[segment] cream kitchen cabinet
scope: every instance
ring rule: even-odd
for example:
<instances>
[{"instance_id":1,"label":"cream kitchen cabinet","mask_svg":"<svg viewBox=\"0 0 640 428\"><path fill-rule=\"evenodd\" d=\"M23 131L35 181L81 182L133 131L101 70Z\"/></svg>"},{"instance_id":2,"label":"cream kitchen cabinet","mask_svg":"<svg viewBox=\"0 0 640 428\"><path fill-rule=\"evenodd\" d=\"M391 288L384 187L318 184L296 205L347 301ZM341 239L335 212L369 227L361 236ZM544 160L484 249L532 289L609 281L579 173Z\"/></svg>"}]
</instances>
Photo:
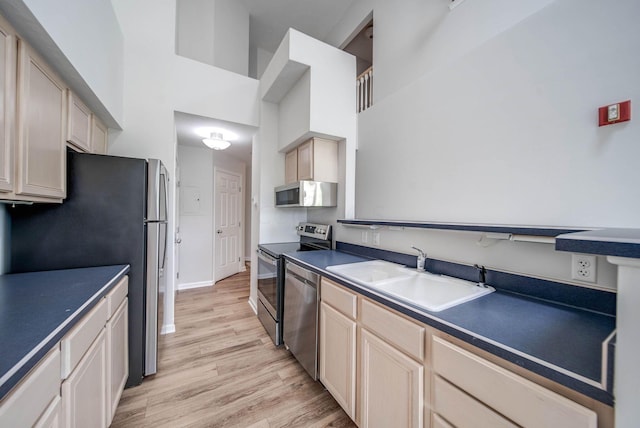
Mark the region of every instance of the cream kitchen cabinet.
<instances>
[{"instance_id":1,"label":"cream kitchen cabinet","mask_svg":"<svg viewBox=\"0 0 640 428\"><path fill-rule=\"evenodd\" d=\"M7 427L56 426L60 426L61 418L59 403L60 399L60 368L61 356L59 346L55 346L30 372L8 396L4 397L0 405L0 426Z\"/></svg>"},{"instance_id":2,"label":"cream kitchen cabinet","mask_svg":"<svg viewBox=\"0 0 640 428\"><path fill-rule=\"evenodd\" d=\"M67 89L65 85L53 71L27 43L19 38L18 43L18 131L16 197L20 199L60 201L66 196L66 129L67 125L66 106Z\"/></svg>"},{"instance_id":3,"label":"cream kitchen cabinet","mask_svg":"<svg viewBox=\"0 0 640 428\"><path fill-rule=\"evenodd\" d=\"M125 386L129 374L128 369L128 300L125 298L115 313L108 321L106 327L107 351L107 425L110 425L116 412L117 406Z\"/></svg>"},{"instance_id":4,"label":"cream kitchen cabinet","mask_svg":"<svg viewBox=\"0 0 640 428\"><path fill-rule=\"evenodd\" d=\"M304 180L309 180L329 182L338 182L338 143L335 141L314 137L301 144L295 149L289 152L285 156L285 178L286 184L297 181Z\"/></svg>"},{"instance_id":5,"label":"cream kitchen cabinet","mask_svg":"<svg viewBox=\"0 0 640 428\"><path fill-rule=\"evenodd\" d=\"M85 152L92 152L92 141L91 137L92 125L92 112L70 89L68 92L68 105L67 142L79 150Z\"/></svg>"},{"instance_id":6,"label":"cream kitchen cabinet","mask_svg":"<svg viewBox=\"0 0 640 428\"><path fill-rule=\"evenodd\" d=\"M16 78L17 42L16 34L12 27L0 16L0 192L12 192L14 189L14 156L15 122Z\"/></svg>"},{"instance_id":7,"label":"cream kitchen cabinet","mask_svg":"<svg viewBox=\"0 0 640 428\"><path fill-rule=\"evenodd\" d=\"M107 154L108 132L107 127L94 115L92 115L91 127L91 145L93 153L98 154Z\"/></svg>"},{"instance_id":8,"label":"cream kitchen cabinet","mask_svg":"<svg viewBox=\"0 0 640 428\"><path fill-rule=\"evenodd\" d=\"M432 358L432 368L434 377L433 412L458 428L481 426L506 427L522 426L530 427L596 428L598 424L597 414L592 410L517 375L439 337L433 337ZM459 412L462 407L466 412Z\"/></svg>"},{"instance_id":9,"label":"cream kitchen cabinet","mask_svg":"<svg viewBox=\"0 0 640 428\"><path fill-rule=\"evenodd\" d=\"M361 373L360 386L360 397L361 409L360 420L363 427L382 427L389 426L419 428L423 427L424 407L424 344L425 330L423 326L408 320L366 299L360 299L361 343L359 367Z\"/></svg>"},{"instance_id":10,"label":"cream kitchen cabinet","mask_svg":"<svg viewBox=\"0 0 640 428\"><path fill-rule=\"evenodd\" d=\"M107 365L107 349L104 329L102 329L97 337L69 376L62 384L62 392L65 426L72 428L92 427L103 428L107 426L107 375L106 371Z\"/></svg>"},{"instance_id":11,"label":"cream kitchen cabinet","mask_svg":"<svg viewBox=\"0 0 640 428\"><path fill-rule=\"evenodd\" d=\"M484 426L499 427L537 427L560 426L570 428L613 428L613 413L612 408L540 377L489 354L482 358L483 352L469 345L457 346L454 339L442 332L394 311L323 277L321 289L320 361L322 382L350 416L362 427L383 426L406 427L460 428ZM355 381L351 369L353 328L356 336ZM349 411L352 388L355 388L355 419Z\"/></svg>"},{"instance_id":12,"label":"cream kitchen cabinet","mask_svg":"<svg viewBox=\"0 0 640 428\"><path fill-rule=\"evenodd\" d=\"M320 370L320 380L345 411L349 417L355 420L356 400L356 307L357 296L341 288L323 278L321 284L320 329L320 354L319 358Z\"/></svg>"},{"instance_id":13,"label":"cream kitchen cabinet","mask_svg":"<svg viewBox=\"0 0 640 428\"><path fill-rule=\"evenodd\" d=\"M61 342L62 356L62 399L65 423L67 427L105 427L110 425L128 376L128 277L124 277L72 330L65 335Z\"/></svg>"}]
</instances>

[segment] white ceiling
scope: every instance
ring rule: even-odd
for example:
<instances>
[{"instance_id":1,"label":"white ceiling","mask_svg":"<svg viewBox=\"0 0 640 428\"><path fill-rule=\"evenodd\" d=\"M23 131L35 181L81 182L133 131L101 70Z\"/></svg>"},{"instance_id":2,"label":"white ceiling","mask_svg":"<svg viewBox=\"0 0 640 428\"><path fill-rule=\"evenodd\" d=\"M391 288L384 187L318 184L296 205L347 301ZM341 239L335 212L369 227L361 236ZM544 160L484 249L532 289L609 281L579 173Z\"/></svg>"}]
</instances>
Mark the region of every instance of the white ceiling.
<instances>
[{"instance_id":1,"label":"white ceiling","mask_svg":"<svg viewBox=\"0 0 640 428\"><path fill-rule=\"evenodd\" d=\"M289 27L291 27L320 40L324 40L330 32L340 20L346 11L355 0L242 0L249 11L250 17L250 45L261 48L274 53Z\"/></svg>"},{"instance_id":2,"label":"white ceiling","mask_svg":"<svg viewBox=\"0 0 640 428\"><path fill-rule=\"evenodd\" d=\"M251 166L251 158L252 138L258 128L252 126L216 119L210 118L179 112L175 112L175 118L177 138L177 143L181 145L206 148L202 141L202 137L196 134L196 129L208 127L220 128L237 134L238 138L234 141L230 141L231 145L228 149L224 150L225 154L232 156Z\"/></svg>"},{"instance_id":3,"label":"white ceiling","mask_svg":"<svg viewBox=\"0 0 640 428\"><path fill-rule=\"evenodd\" d=\"M275 52L287 30L291 27L323 41L355 0L241 0L246 6L250 15L250 45L262 48L270 52ZM238 134L238 140L231 142L232 146L223 152L232 156L250 165L252 138L256 131L254 127L217 119L176 112L175 119L178 144L197 147L205 147L200 136L196 135L195 129L202 127L212 127L223 128Z\"/></svg>"}]
</instances>

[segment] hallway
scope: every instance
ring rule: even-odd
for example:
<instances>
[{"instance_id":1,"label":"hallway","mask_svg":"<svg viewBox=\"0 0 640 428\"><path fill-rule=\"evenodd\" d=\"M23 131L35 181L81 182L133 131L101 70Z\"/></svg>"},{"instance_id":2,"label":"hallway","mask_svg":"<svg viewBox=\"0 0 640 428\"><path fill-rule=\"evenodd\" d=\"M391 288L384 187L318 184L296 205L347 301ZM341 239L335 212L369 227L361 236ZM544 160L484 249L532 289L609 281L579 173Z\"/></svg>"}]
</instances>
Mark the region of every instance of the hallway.
<instances>
[{"instance_id":1,"label":"hallway","mask_svg":"<svg viewBox=\"0 0 640 428\"><path fill-rule=\"evenodd\" d=\"M218 282L215 286L178 292L176 299L176 334L160 336L158 371L156 375L147 379L139 386L125 390L111 427L245 427L262 428L285 427L351 427L355 426L320 383L313 382L287 350L274 346L248 304L249 290L249 270Z\"/></svg>"}]
</instances>

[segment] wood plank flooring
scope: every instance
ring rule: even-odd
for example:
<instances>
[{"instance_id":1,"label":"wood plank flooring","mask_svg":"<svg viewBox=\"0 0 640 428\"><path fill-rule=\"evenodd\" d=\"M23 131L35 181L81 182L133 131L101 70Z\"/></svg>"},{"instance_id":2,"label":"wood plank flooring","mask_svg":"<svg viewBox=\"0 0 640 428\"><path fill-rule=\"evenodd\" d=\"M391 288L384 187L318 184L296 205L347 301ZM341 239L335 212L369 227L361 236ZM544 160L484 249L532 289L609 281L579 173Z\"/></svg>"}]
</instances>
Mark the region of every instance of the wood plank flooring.
<instances>
[{"instance_id":1,"label":"wood plank flooring","mask_svg":"<svg viewBox=\"0 0 640 428\"><path fill-rule=\"evenodd\" d=\"M111 427L241 427L262 428L285 427L356 427L320 383L311 379L287 350L275 347L248 304L249 292L249 271L219 281L215 286L179 292L176 297L175 310L176 334L160 336L158 371L157 375L145 379L141 385L124 391Z\"/></svg>"}]
</instances>

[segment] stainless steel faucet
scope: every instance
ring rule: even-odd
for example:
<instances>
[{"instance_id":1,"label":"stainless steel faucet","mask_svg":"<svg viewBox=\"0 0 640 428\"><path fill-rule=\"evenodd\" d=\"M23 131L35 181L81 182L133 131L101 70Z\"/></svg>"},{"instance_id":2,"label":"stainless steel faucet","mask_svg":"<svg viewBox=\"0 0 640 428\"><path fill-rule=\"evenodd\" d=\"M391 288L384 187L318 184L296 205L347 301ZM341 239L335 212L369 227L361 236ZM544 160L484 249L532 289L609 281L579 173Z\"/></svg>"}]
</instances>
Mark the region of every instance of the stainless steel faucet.
<instances>
[{"instance_id":1,"label":"stainless steel faucet","mask_svg":"<svg viewBox=\"0 0 640 428\"><path fill-rule=\"evenodd\" d=\"M419 254L417 257L417 270L420 271L425 271L425 263L427 256L425 252L419 248L413 246L410 248L417 250Z\"/></svg>"}]
</instances>

